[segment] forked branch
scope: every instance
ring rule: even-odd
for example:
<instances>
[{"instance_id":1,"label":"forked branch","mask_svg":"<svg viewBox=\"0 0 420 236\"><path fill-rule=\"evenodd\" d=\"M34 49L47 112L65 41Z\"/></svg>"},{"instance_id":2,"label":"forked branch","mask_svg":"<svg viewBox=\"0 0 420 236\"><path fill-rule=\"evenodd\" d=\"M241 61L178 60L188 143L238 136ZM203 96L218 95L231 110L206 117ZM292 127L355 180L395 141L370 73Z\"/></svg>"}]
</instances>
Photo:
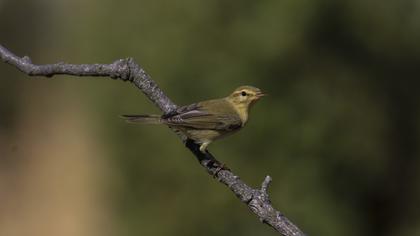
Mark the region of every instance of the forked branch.
<instances>
[{"instance_id":1,"label":"forked branch","mask_svg":"<svg viewBox=\"0 0 420 236\"><path fill-rule=\"evenodd\" d=\"M95 76L108 77L125 81L129 81L137 87L157 106L165 113L169 113L177 108L177 107L163 92L145 71L131 58L117 60L110 64L74 64L60 63L44 65L36 65L31 62L30 58L26 56L21 58L15 55L4 47L0 45L0 54L3 61L15 67L24 73L31 76L42 76L51 77L55 75L63 74L77 76ZM261 189L256 189L252 188L245 183L236 175L231 170L221 169L218 161L208 152L205 154L199 151L199 146L181 134L178 134L184 143L193 153L204 168L220 182L227 186L241 201L247 205L254 214L258 217L260 221L269 225L281 234L285 236L304 236L303 232L272 206L267 191L272 178L267 176L262 184Z\"/></svg>"}]
</instances>

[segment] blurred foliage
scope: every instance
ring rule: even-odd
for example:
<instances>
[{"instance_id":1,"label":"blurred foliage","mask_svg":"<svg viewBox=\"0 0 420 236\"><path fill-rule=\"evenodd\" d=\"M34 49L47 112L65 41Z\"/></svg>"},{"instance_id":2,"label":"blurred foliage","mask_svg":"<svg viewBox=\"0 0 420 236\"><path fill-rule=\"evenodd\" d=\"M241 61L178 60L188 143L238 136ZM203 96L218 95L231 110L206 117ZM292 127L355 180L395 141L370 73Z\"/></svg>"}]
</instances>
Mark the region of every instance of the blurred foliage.
<instances>
[{"instance_id":1,"label":"blurred foliage","mask_svg":"<svg viewBox=\"0 0 420 236\"><path fill-rule=\"evenodd\" d=\"M419 114L420 14L420 2L413 0L389 1L273 0L249 1L157 0L153 1L41 0L2 0L0 4L0 43L19 55L30 55L35 64L62 61L77 63L109 63L118 58L133 57L145 68L173 101L180 104L226 95L237 86L247 84L259 87L271 95L254 107L248 126L236 135L211 145L210 150L248 183L258 186L267 173L275 179L270 190L273 204L309 235L420 235L420 180L419 145L420 123ZM95 160L109 163L109 173L101 175L102 181L98 191L105 195L115 229L114 235L277 235L274 231L263 225L225 188L207 176L173 133L164 127L127 125L118 118L118 114L155 113L160 112L132 85L107 79L74 79L61 75L47 80L33 80L0 62L0 130L5 143L12 139L26 109L35 109L42 114L45 108L43 102L48 101L49 109L62 111L63 101L73 101L70 106L79 107L84 114L81 122L88 124L88 130L101 145ZM19 168L19 162L4 154L0 160L0 166ZM47 125L58 111L37 121Z\"/></svg>"}]
</instances>

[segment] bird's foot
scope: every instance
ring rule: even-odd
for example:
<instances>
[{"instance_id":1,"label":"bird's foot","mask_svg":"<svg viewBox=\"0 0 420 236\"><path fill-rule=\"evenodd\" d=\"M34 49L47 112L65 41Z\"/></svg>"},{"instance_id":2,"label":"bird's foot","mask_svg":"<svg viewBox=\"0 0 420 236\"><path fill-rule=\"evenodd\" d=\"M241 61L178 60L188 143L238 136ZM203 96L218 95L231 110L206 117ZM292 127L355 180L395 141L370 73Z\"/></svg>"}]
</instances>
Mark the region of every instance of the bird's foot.
<instances>
[{"instance_id":1,"label":"bird's foot","mask_svg":"<svg viewBox=\"0 0 420 236\"><path fill-rule=\"evenodd\" d=\"M224 163L221 163L217 161L215 161L214 163L213 161L213 166L217 167L216 168L216 169L212 175L215 179L216 178L218 174L221 170L225 170L230 171L230 167L229 169Z\"/></svg>"}]
</instances>

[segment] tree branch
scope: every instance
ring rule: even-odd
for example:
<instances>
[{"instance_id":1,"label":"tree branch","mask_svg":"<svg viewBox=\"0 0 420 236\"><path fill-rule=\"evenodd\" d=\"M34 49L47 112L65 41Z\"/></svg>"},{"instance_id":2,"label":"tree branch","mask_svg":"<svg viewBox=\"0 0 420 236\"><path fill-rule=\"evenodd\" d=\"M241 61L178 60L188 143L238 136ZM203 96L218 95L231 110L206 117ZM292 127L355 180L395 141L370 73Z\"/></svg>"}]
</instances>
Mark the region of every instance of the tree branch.
<instances>
[{"instance_id":1,"label":"tree branch","mask_svg":"<svg viewBox=\"0 0 420 236\"><path fill-rule=\"evenodd\" d=\"M177 107L163 92L145 71L131 58L117 60L110 64L74 64L60 63L44 65L36 65L31 62L30 58L26 56L22 58L15 55L4 47L0 45L0 54L3 61L15 67L22 72L30 76L43 76L50 77L61 74L80 76L102 76L125 81L129 81L137 87L157 106L165 113L169 113L175 110ZM188 139L183 134L178 134L188 149L194 154L201 165L220 182L227 186L241 201L247 205L250 209L259 219L262 222L269 225L281 234L285 236L304 236L303 232L272 206L267 191L272 178L267 175L262 184L261 189L254 189L249 186L230 170L220 168L220 163L209 152L203 153L199 151L199 145Z\"/></svg>"}]
</instances>

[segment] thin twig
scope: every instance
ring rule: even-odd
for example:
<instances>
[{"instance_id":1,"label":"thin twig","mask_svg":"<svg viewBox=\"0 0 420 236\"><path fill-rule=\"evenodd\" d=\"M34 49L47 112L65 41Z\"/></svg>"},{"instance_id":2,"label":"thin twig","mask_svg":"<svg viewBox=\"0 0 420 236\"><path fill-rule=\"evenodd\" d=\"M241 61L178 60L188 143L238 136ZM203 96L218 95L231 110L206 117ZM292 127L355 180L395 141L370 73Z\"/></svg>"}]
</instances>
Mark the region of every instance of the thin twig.
<instances>
[{"instance_id":1,"label":"thin twig","mask_svg":"<svg viewBox=\"0 0 420 236\"><path fill-rule=\"evenodd\" d=\"M157 106L165 113L169 113L175 110L177 107L163 92L145 71L131 58L117 60L110 64L73 64L61 63L42 65L34 65L28 56L21 58L0 45L0 54L3 61L15 67L24 73L31 76L43 76L50 77L61 74L80 76L100 76L132 82L137 87ZM213 176L220 182L227 186L242 202L246 204L255 215L264 223L269 225L281 234L285 236L304 236L303 232L272 206L267 190L272 178L268 175L263 182L260 189L254 189L249 186L230 170L220 168L220 163L209 152L203 153L199 151L199 146L181 134L178 134L182 140L195 156L202 166Z\"/></svg>"}]
</instances>

